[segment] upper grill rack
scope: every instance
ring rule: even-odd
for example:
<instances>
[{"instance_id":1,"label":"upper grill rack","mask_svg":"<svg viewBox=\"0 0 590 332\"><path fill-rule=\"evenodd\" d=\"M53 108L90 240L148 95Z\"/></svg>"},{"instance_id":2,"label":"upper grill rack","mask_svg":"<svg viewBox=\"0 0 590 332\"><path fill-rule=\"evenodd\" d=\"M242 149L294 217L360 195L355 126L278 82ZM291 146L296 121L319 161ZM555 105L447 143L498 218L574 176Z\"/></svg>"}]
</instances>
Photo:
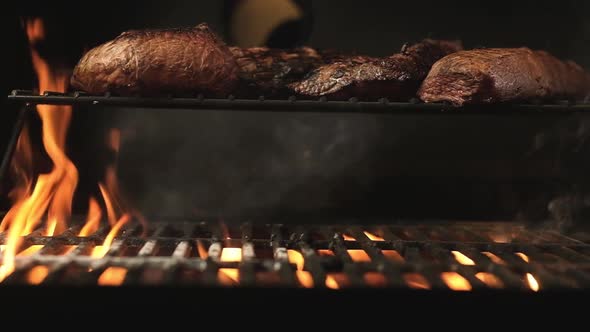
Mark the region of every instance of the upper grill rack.
<instances>
[{"instance_id":1,"label":"upper grill rack","mask_svg":"<svg viewBox=\"0 0 590 332\"><path fill-rule=\"evenodd\" d=\"M88 95L82 92L61 93L48 91L41 94L28 90L13 90L7 100L36 104L95 105L106 106L135 107L150 108L174 108L216 110L247 111L255 110L259 111L288 112L292 111L303 112L373 113L403 114L408 113L438 113L467 114L487 113L500 114L525 113L565 113L590 111L590 101L579 103L568 101L558 101L548 104L543 104L536 102L525 104L474 105L458 107L442 103L423 103L417 99L413 99L407 102L391 102L384 98L374 101L360 101L356 98L351 98L347 101L333 101L324 97L314 100L304 99L300 100L293 96L286 99L268 99L262 96L256 99L238 99L231 95L224 99L220 98L206 98L202 94L190 97L128 97L114 96L108 93L104 95Z\"/></svg>"},{"instance_id":2,"label":"upper grill rack","mask_svg":"<svg viewBox=\"0 0 590 332\"><path fill-rule=\"evenodd\" d=\"M78 237L79 225L58 236L47 237L39 230L25 237L23 248L37 248L33 254L17 256L16 269L2 284L42 283L99 285L104 275L118 270L106 284L141 285L171 285L186 284L200 286L262 286L338 288L377 287L470 290L496 288L520 290L590 288L590 244L550 231L533 231L514 224L477 223L473 224L453 223L429 225L333 226L240 225L234 227L216 223L156 223L150 224L147 236L140 236L142 230L139 225L131 225L118 235L106 255L98 259L88 256L94 246L101 244L108 229L104 228L89 237ZM48 272L42 280L32 281L40 266ZM238 250L240 256L228 259L227 254ZM0 234L0 245L5 242L4 234Z\"/></svg>"}]
</instances>

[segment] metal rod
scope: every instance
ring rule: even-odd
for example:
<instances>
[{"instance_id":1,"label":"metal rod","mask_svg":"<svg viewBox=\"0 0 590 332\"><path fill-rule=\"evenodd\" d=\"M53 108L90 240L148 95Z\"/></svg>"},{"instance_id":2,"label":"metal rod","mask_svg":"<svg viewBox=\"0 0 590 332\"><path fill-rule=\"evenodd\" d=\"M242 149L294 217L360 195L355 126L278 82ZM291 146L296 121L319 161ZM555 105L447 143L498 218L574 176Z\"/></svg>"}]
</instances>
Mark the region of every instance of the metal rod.
<instances>
[{"instance_id":1,"label":"metal rod","mask_svg":"<svg viewBox=\"0 0 590 332\"><path fill-rule=\"evenodd\" d=\"M2 161L0 165L0 186L4 184L8 173L9 167L16 148L19 137L26 122L28 118L28 114L32 112L33 106L27 104L18 112L16 120L7 146ZM0 192L3 192L2 188L0 187Z\"/></svg>"},{"instance_id":2,"label":"metal rod","mask_svg":"<svg viewBox=\"0 0 590 332\"><path fill-rule=\"evenodd\" d=\"M509 104L487 105L470 105L460 107L439 103L401 102L391 102L384 98L374 101L357 101L353 99L346 101L335 100L331 101L325 99L317 100L299 100L292 96L288 99L272 100L263 98L255 99L235 99L231 97L224 99L211 99L200 96L196 98L136 97L123 97L106 95L98 96L90 96L78 93L71 94L55 93L46 93L42 95L36 95L29 91L15 90L8 97L8 101L23 102L35 104L106 106L118 106L148 108L169 108L240 111L307 112L369 113L403 114L407 113L466 114L487 113L502 116L517 113L544 113L553 115L562 114L569 114L573 112L590 112L590 104L580 103L559 102L551 104Z\"/></svg>"}]
</instances>

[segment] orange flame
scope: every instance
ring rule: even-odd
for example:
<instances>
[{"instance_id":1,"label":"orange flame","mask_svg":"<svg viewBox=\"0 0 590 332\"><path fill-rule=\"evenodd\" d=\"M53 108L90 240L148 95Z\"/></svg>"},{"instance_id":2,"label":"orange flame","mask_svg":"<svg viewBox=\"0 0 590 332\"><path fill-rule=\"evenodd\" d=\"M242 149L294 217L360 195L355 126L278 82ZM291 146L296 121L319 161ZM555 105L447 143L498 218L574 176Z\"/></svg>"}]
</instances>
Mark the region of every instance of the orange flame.
<instances>
[{"instance_id":1,"label":"orange flame","mask_svg":"<svg viewBox=\"0 0 590 332\"><path fill-rule=\"evenodd\" d=\"M235 268L220 268L218 271L218 278L221 283L225 285L231 285L239 282L239 270ZM242 248L223 248L221 253L220 260L223 262L240 262L242 257Z\"/></svg>"},{"instance_id":2,"label":"orange flame","mask_svg":"<svg viewBox=\"0 0 590 332\"><path fill-rule=\"evenodd\" d=\"M346 234L342 234L344 240L347 241L356 241L356 239L355 238L351 236Z\"/></svg>"},{"instance_id":3,"label":"orange flame","mask_svg":"<svg viewBox=\"0 0 590 332\"><path fill-rule=\"evenodd\" d=\"M371 259L365 251L360 249L349 249L347 251L353 261L358 262L369 262L372 260Z\"/></svg>"},{"instance_id":4,"label":"orange flame","mask_svg":"<svg viewBox=\"0 0 590 332\"><path fill-rule=\"evenodd\" d=\"M120 267L109 267L105 269L98 279L98 284L102 286L117 286L122 284L124 280L127 273L127 269Z\"/></svg>"},{"instance_id":5,"label":"orange flame","mask_svg":"<svg viewBox=\"0 0 590 332\"><path fill-rule=\"evenodd\" d=\"M405 260L396 250L381 250L382 254L387 258L393 261L402 262L406 261Z\"/></svg>"},{"instance_id":6,"label":"orange flame","mask_svg":"<svg viewBox=\"0 0 590 332\"><path fill-rule=\"evenodd\" d=\"M79 233L79 236L84 237L88 236L92 234L98 230L102 213L97 201L92 196L89 200L89 207L87 219L85 224Z\"/></svg>"},{"instance_id":7,"label":"orange flame","mask_svg":"<svg viewBox=\"0 0 590 332\"><path fill-rule=\"evenodd\" d=\"M298 271L302 271L304 266L304 258L302 254L298 251L290 249L287 250L288 258L289 262L296 265Z\"/></svg>"},{"instance_id":8,"label":"orange flame","mask_svg":"<svg viewBox=\"0 0 590 332\"><path fill-rule=\"evenodd\" d=\"M479 279L481 281L488 286L492 288L501 288L503 287L503 283L498 277L493 274L486 272L479 272L475 274L475 277Z\"/></svg>"},{"instance_id":9,"label":"orange flame","mask_svg":"<svg viewBox=\"0 0 590 332\"><path fill-rule=\"evenodd\" d=\"M201 259L207 259L208 257L208 252L205 247L203 243L199 240L197 240L197 248L198 254Z\"/></svg>"},{"instance_id":10,"label":"orange flame","mask_svg":"<svg viewBox=\"0 0 590 332\"><path fill-rule=\"evenodd\" d=\"M536 293L540 288L540 286L538 282L535 278L531 273L527 273L526 275L526 279L527 283L531 290L535 291Z\"/></svg>"},{"instance_id":11,"label":"orange flame","mask_svg":"<svg viewBox=\"0 0 590 332\"><path fill-rule=\"evenodd\" d=\"M473 289L469 281L459 274L455 272L441 272L441 278L445 283L451 290L460 291L469 291Z\"/></svg>"},{"instance_id":12,"label":"orange flame","mask_svg":"<svg viewBox=\"0 0 590 332\"><path fill-rule=\"evenodd\" d=\"M364 233L370 240L375 241L385 241L384 238L373 233L367 232L369 231L364 231Z\"/></svg>"},{"instance_id":13,"label":"orange flame","mask_svg":"<svg viewBox=\"0 0 590 332\"><path fill-rule=\"evenodd\" d=\"M108 251L115 237L123 226L130 220L130 216L128 214L124 214L116 223L111 229L107 235L102 245L96 246L94 247L92 252L90 256L96 258L102 258Z\"/></svg>"},{"instance_id":14,"label":"orange flame","mask_svg":"<svg viewBox=\"0 0 590 332\"><path fill-rule=\"evenodd\" d=\"M49 157L53 163L53 168L49 173L40 175L31 193L28 189L16 190L21 193L26 193L15 202L2 222L4 229L10 224L8 231L2 266L0 268L0 281L15 270L15 255L22 241L21 237L33 231L41 221L42 216L47 212L47 225L45 231L46 235L59 234L65 230L67 220L70 216L72 200L78 181L78 171L74 165L65 153L65 143L67 131L70 123L72 110L70 106L37 105L37 110L42 122L42 135L43 145ZM42 58L36 48L36 43L44 38L45 34L43 22L39 19L35 19L26 21L26 31L30 46L33 65L38 77L40 91L51 91L66 92L69 74L63 72L51 70L46 60Z\"/></svg>"},{"instance_id":15,"label":"orange flame","mask_svg":"<svg viewBox=\"0 0 590 332\"><path fill-rule=\"evenodd\" d=\"M524 262L529 263L530 261L529 257L525 254L521 252L516 252L515 255L522 259Z\"/></svg>"},{"instance_id":16,"label":"orange flame","mask_svg":"<svg viewBox=\"0 0 590 332\"><path fill-rule=\"evenodd\" d=\"M417 289L429 289L431 288L430 284L426 279L425 277L418 273L407 273L403 275L403 276L406 283L410 288Z\"/></svg>"},{"instance_id":17,"label":"orange flame","mask_svg":"<svg viewBox=\"0 0 590 332\"><path fill-rule=\"evenodd\" d=\"M461 264L464 265L475 265L475 262L470 258L462 253L458 251L451 251L454 256L456 261Z\"/></svg>"},{"instance_id":18,"label":"orange flame","mask_svg":"<svg viewBox=\"0 0 590 332\"><path fill-rule=\"evenodd\" d=\"M40 265L34 267L28 272L26 277L29 284L37 285L39 284L45 279L49 272L49 268L45 266Z\"/></svg>"}]
</instances>

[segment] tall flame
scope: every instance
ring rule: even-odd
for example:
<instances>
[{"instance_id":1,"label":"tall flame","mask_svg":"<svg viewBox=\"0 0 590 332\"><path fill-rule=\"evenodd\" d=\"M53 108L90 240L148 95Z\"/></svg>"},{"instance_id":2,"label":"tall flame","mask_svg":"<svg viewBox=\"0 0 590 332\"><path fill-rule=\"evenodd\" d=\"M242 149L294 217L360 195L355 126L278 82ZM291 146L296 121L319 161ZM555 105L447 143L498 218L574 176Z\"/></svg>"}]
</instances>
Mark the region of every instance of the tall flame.
<instances>
[{"instance_id":1,"label":"tall flame","mask_svg":"<svg viewBox=\"0 0 590 332\"><path fill-rule=\"evenodd\" d=\"M66 221L70 218L72 200L78 181L78 171L74 165L65 153L65 144L67 131L70 123L72 110L70 106L38 105L37 110L42 122L42 135L43 145L49 157L53 163L53 168L49 173L39 175L32 191L25 189L20 191L23 195L19 197L2 221L2 229L9 226L3 260L3 264L0 268L0 282L15 269L15 257L22 241L21 237L28 234L37 228L43 217L47 213L47 224L45 230L45 235L61 234L66 228ZM50 91L65 92L67 88L68 74L57 70L52 70L46 60L42 58L36 48L37 42L44 39L45 33L43 22L39 19L33 19L25 22L27 35L31 51L32 62L38 78L40 91Z\"/></svg>"}]
</instances>

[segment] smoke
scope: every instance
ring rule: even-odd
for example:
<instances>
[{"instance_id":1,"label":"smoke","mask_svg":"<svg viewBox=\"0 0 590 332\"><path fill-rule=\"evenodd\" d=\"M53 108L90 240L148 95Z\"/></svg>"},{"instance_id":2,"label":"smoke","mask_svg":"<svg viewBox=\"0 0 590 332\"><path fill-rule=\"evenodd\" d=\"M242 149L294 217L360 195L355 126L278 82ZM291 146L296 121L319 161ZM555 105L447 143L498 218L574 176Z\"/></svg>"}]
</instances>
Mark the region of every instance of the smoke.
<instances>
[{"instance_id":1,"label":"smoke","mask_svg":"<svg viewBox=\"0 0 590 332\"><path fill-rule=\"evenodd\" d=\"M269 215L278 210L303 211L317 210L340 204L339 198L346 195L335 189L342 178L358 178L357 168L367 163L381 131L378 119L371 116L353 115L337 116L321 114L285 113L230 112L187 110L162 110L137 109L118 112L113 124L121 129L123 138L120 156L120 179L141 210L148 215L169 216L232 216Z\"/></svg>"},{"instance_id":2,"label":"smoke","mask_svg":"<svg viewBox=\"0 0 590 332\"><path fill-rule=\"evenodd\" d=\"M536 135L533 140L528 156L543 155L550 157L553 161L554 166L561 175L558 188L544 203L543 209L549 214L547 219L536 225L563 232L568 232L590 228L587 220L590 214L590 118L581 114L576 114L565 117L546 130Z\"/></svg>"}]
</instances>

